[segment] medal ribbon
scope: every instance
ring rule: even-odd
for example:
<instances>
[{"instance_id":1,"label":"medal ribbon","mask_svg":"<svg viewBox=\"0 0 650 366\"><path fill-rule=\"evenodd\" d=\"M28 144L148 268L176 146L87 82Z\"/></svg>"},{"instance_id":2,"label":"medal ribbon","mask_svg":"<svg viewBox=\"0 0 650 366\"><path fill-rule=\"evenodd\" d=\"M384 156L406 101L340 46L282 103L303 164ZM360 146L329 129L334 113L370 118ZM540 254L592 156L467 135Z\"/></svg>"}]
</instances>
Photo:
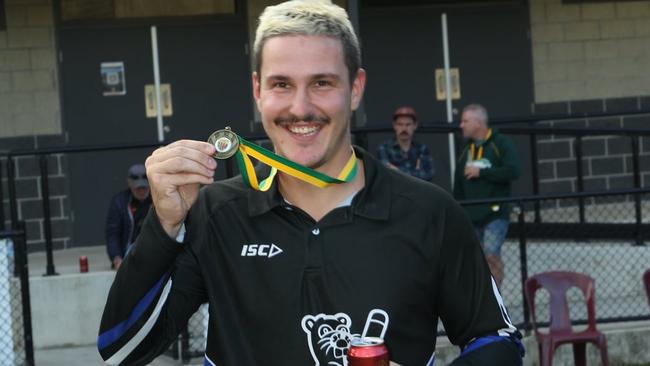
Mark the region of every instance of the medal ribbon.
<instances>
[{"instance_id":1,"label":"medal ribbon","mask_svg":"<svg viewBox=\"0 0 650 366\"><path fill-rule=\"evenodd\" d=\"M278 170L306 182L321 188L334 184L350 182L356 174L358 163L353 149L350 158L339 174L337 178L332 177L296 163L248 141L238 136L240 144L236 155L240 171L245 182L255 190L266 191L270 188ZM260 182L256 174L250 156L261 162L272 167L269 176Z\"/></svg>"},{"instance_id":2,"label":"medal ribbon","mask_svg":"<svg viewBox=\"0 0 650 366\"><path fill-rule=\"evenodd\" d=\"M483 152L483 144L479 147L478 152L476 156L474 155L475 153L476 145L477 144L473 143L470 146L470 155L472 158L472 160L479 160L482 158ZM489 129L485 139L484 142L488 140L491 137L492 133L492 129Z\"/></svg>"}]
</instances>

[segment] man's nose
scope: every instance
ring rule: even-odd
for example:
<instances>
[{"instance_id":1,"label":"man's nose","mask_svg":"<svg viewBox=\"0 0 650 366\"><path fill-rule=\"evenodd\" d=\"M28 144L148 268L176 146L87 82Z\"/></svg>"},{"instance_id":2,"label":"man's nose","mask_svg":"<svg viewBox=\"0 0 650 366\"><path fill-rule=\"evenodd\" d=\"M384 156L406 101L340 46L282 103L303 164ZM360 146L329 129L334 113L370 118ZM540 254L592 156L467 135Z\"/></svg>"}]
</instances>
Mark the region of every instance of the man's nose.
<instances>
[{"instance_id":1,"label":"man's nose","mask_svg":"<svg viewBox=\"0 0 650 366\"><path fill-rule=\"evenodd\" d=\"M294 94L291 104L290 112L294 115L300 117L307 115L312 112L313 105L308 90L305 88L298 88Z\"/></svg>"}]
</instances>

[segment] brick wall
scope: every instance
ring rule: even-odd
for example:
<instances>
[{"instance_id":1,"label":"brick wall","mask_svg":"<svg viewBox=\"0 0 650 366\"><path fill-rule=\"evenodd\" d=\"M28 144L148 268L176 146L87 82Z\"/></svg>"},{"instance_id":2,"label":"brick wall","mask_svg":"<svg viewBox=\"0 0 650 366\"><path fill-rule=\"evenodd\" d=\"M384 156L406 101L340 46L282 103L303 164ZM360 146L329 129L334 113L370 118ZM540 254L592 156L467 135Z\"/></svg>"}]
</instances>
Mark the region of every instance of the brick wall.
<instances>
[{"instance_id":1,"label":"brick wall","mask_svg":"<svg viewBox=\"0 0 650 366\"><path fill-rule=\"evenodd\" d=\"M578 116L621 112L650 111L650 97L630 97L564 102L544 103L536 105L538 114L577 115L575 119L556 121L550 120L543 122L541 126L552 126L564 128L616 128L647 129L650 125L650 114L635 114L611 117L587 118ZM629 137L618 135L609 136L588 136L582 140L583 158L582 162L585 191L595 191L633 188L632 142ZM575 138L569 136L554 135L550 136L538 136L538 163L540 182L540 192L545 193L561 193L577 191L577 167L575 147ZM647 136L642 137L639 142L641 181L642 187L650 187L650 130Z\"/></svg>"},{"instance_id":2,"label":"brick wall","mask_svg":"<svg viewBox=\"0 0 650 366\"><path fill-rule=\"evenodd\" d=\"M39 158L27 156L14 157L16 186L17 210L19 220L24 220L26 224L28 251L34 251L45 250L45 230L43 216L42 201L43 193L41 189L40 174L40 163ZM65 173L67 168L65 155L55 154L48 157L48 176L53 245L55 249L71 247L72 218L70 217L69 184ZM46 147L61 146L63 143L61 135L43 135L36 137L27 137L5 138L0 139L3 147L9 150L14 149L34 149L40 147ZM4 211L5 227L9 227L11 217L10 213L7 174L7 163L6 156L1 156L0 161L0 169L2 169L2 180L1 180L3 196L2 206Z\"/></svg>"},{"instance_id":3,"label":"brick wall","mask_svg":"<svg viewBox=\"0 0 650 366\"><path fill-rule=\"evenodd\" d=\"M564 4L559 0L530 0L530 7L535 95L536 103L561 101L597 99L650 95L650 75L647 71L647 67L650 63L650 1L618 1L579 4Z\"/></svg>"},{"instance_id":4,"label":"brick wall","mask_svg":"<svg viewBox=\"0 0 650 366\"><path fill-rule=\"evenodd\" d=\"M50 0L5 0L7 30L0 31L0 137L61 134L61 123L57 80L52 5Z\"/></svg>"}]
</instances>

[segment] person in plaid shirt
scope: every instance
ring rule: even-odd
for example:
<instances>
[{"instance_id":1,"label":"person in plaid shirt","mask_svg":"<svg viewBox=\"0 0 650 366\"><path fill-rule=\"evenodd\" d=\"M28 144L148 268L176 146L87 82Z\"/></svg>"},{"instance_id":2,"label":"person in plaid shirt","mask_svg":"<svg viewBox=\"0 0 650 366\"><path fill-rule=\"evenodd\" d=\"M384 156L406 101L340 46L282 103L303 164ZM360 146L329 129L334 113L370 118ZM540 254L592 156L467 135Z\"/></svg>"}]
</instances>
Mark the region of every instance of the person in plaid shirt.
<instances>
[{"instance_id":1,"label":"person in plaid shirt","mask_svg":"<svg viewBox=\"0 0 650 366\"><path fill-rule=\"evenodd\" d=\"M390 168L402 171L402 172L427 181L431 181L435 173L433 161L429 148L425 145L413 140L414 133L417 128L417 116L415 111L412 107L404 106L397 109L393 115L393 128L395 131L395 138L387 141L380 145L378 151L377 155L380 161Z\"/></svg>"}]
</instances>

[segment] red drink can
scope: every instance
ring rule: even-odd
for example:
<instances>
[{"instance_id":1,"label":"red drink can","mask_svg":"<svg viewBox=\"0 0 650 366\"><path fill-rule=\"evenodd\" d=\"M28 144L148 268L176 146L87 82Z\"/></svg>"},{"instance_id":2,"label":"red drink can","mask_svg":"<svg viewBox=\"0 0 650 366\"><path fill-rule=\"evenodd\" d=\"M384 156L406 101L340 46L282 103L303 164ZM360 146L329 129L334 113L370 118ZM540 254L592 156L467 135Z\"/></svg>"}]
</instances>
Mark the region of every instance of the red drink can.
<instances>
[{"instance_id":1,"label":"red drink can","mask_svg":"<svg viewBox=\"0 0 650 366\"><path fill-rule=\"evenodd\" d=\"M389 366L389 355L388 350L382 339L377 337L359 337L351 340L347 356L348 360L348 366Z\"/></svg>"},{"instance_id":2,"label":"red drink can","mask_svg":"<svg viewBox=\"0 0 650 366\"><path fill-rule=\"evenodd\" d=\"M80 256L79 259L79 269L81 273L85 273L88 272L88 260L87 256Z\"/></svg>"}]
</instances>

